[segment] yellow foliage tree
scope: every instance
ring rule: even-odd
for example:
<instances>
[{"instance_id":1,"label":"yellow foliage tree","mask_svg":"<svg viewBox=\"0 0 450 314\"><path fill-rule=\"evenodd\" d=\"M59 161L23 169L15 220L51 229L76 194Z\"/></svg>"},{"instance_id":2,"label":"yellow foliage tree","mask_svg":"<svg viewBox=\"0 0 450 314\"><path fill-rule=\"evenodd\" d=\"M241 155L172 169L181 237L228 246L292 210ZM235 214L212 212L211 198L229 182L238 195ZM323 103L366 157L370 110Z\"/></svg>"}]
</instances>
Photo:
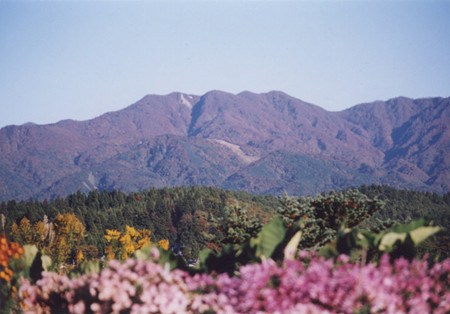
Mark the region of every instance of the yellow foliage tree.
<instances>
[{"instance_id":1,"label":"yellow foliage tree","mask_svg":"<svg viewBox=\"0 0 450 314\"><path fill-rule=\"evenodd\" d=\"M59 214L55 217L53 225L54 233L54 240L51 246L52 259L59 265L67 262L71 256L74 261L76 259L77 247L85 236L85 226L78 220L74 214L67 213L63 215Z\"/></svg>"},{"instance_id":2,"label":"yellow foliage tree","mask_svg":"<svg viewBox=\"0 0 450 314\"><path fill-rule=\"evenodd\" d=\"M140 232L140 237L138 240L138 249L151 244L151 231L147 229L142 229Z\"/></svg>"},{"instance_id":3,"label":"yellow foliage tree","mask_svg":"<svg viewBox=\"0 0 450 314\"><path fill-rule=\"evenodd\" d=\"M121 235L121 232L116 230L112 230L106 229L106 233L105 238L109 244L105 249L106 257L107 261L115 258L116 252L118 252L120 246L119 243L119 239Z\"/></svg>"},{"instance_id":4,"label":"yellow foliage tree","mask_svg":"<svg viewBox=\"0 0 450 314\"><path fill-rule=\"evenodd\" d=\"M76 257L76 264L78 265L82 264L80 263L83 262L84 258L84 256L81 249L78 249Z\"/></svg>"},{"instance_id":5,"label":"yellow foliage tree","mask_svg":"<svg viewBox=\"0 0 450 314\"><path fill-rule=\"evenodd\" d=\"M32 238L32 244L35 244L38 248L42 250L44 247L48 246L49 242L48 235L49 235L49 231L47 228L46 224L42 221L38 221L33 225L32 232L33 237Z\"/></svg>"},{"instance_id":6,"label":"yellow foliage tree","mask_svg":"<svg viewBox=\"0 0 450 314\"><path fill-rule=\"evenodd\" d=\"M137 230L134 228L126 225L126 229L124 233L119 232L121 231L107 229L105 237L109 244L105 249L106 254L108 260L116 258L119 259L125 259L127 258L143 247L152 243L151 240L151 231L147 229Z\"/></svg>"},{"instance_id":7,"label":"yellow foliage tree","mask_svg":"<svg viewBox=\"0 0 450 314\"><path fill-rule=\"evenodd\" d=\"M165 239L158 241L158 246L159 246L165 250L166 252L169 248L169 240Z\"/></svg>"},{"instance_id":8,"label":"yellow foliage tree","mask_svg":"<svg viewBox=\"0 0 450 314\"><path fill-rule=\"evenodd\" d=\"M32 225L29 220L25 217L20 221L19 225L13 223L10 234L12 239L21 245L32 244L30 245L35 245L41 250L48 247L51 242L51 237L50 237L53 226L48 221L47 217L44 215L44 221L39 221Z\"/></svg>"},{"instance_id":9,"label":"yellow foliage tree","mask_svg":"<svg viewBox=\"0 0 450 314\"><path fill-rule=\"evenodd\" d=\"M14 241L21 245L30 244L32 244L33 234L32 227L30 221L25 217L20 220L19 226L14 222L11 228L11 233L10 233L13 240Z\"/></svg>"}]
</instances>

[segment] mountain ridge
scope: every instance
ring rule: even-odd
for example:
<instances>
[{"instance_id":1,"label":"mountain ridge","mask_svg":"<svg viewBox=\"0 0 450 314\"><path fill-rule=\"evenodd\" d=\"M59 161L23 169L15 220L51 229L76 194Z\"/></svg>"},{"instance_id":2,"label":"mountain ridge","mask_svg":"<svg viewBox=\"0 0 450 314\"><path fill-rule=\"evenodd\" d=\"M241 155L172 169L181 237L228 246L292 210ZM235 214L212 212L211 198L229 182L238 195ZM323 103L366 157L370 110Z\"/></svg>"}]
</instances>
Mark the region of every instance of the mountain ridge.
<instances>
[{"instance_id":1,"label":"mountain ridge","mask_svg":"<svg viewBox=\"0 0 450 314\"><path fill-rule=\"evenodd\" d=\"M376 183L446 193L449 188L449 132L447 126L449 119L450 98L441 97L417 99L401 97L357 105L339 112L331 112L278 91L258 94L247 91L236 94L219 91L211 91L200 96L176 92L165 95L147 95L128 107L84 121L63 120L53 124L9 126L0 129L0 200L54 197L83 190L120 188L125 191L144 188L180 185L210 185L259 193L312 194L330 189L344 188L351 185Z\"/></svg>"}]
</instances>

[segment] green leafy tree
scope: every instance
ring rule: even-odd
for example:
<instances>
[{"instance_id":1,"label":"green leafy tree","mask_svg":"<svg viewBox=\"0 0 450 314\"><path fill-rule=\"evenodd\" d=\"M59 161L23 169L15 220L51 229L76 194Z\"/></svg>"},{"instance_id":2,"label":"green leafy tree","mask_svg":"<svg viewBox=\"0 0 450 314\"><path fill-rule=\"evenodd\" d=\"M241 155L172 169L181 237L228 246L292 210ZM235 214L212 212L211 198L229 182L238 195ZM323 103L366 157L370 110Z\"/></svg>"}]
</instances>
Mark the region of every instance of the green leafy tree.
<instances>
[{"instance_id":1,"label":"green leafy tree","mask_svg":"<svg viewBox=\"0 0 450 314\"><path fill-rule=\"evenodd\" d=\"M225 207L223 216L218 218L212 217L212 221L216 228L219 232L218 235L209 240L220 247L227 244L237 244L242 243L255 236L261 230L262 226L260 219L253 214L251 214L244 208L236 205L232 207Z\"/></svg>"},{"instance_id":2,"label":"green leafy tree","mask_svg":"<svg viewBox=\"0 0 450 314\"><path fill-rule=\"evenodd\" d=\"M396 225L387 230L376 233L371 231L357 228L339 228L336 240L329 243L318 253L329 258L336 257L340 254L351 255L366 262L377 262L383 253L388 253L392 260L402 257L411 260L416 257L420 256L419 249L421 244L428 239L444 230L441 226L433 226L431 222L424 219L419 219L406 224L402 224ZM433 256L436 259L440 256Z\"/></svg>"},{"instance_id":3,"label":"green leafy tree","mask_svg":"<svg viewBox=\"0 0 450 314\"><path fill-rule=\"evenodd\" d=\"M288 228L296 223L300 223L303 234L300 244L300 248L309 248L316 249L321 247L336 237L336 233L340 226L344 224L351 228L357 226L385 205L376 198L371 199L357 190L351 190L337 192L333 191L329 193L317 195L316 197L290 197L286 196L280 200L282 206L278 208L278 213L283 218Z\"/></svg>"}]
</instances>

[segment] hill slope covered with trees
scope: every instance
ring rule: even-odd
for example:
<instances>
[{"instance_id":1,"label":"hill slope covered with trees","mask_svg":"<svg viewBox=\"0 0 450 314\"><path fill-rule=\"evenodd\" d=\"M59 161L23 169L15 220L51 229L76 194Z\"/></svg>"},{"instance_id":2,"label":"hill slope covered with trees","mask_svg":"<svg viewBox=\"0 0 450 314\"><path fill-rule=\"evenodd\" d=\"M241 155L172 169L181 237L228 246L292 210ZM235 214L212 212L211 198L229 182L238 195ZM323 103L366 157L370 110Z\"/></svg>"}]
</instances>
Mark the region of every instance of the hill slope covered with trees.
<instances>
[{"instance_id":1,"label":"hill slope covered with trees","mask_svg":"<svg viewBox=\"0 0 450 314\"><path fill-rule=\"evenodd\" d=\"M229 191L216 188L191 186L187 187L156 189L127 193L115 190L111 192L94 190L86 194L79 192L66 197L49 200L10 201L0 203L0 213L5 217L3 226L5 233L9 235L14 222L19 226L25 216L32 225L45 219L52 221L60 214L74 214L83 225L87 236L79 243L87 247L92 246L97 248L97 256L103 256L107 242L104 237L107 230L125 231L126 226L150 230L153 243L166 238L172 246L179 243L186 257L197 257L200 250L206 247L215 238L223 238L218 221L225 219L232 219L229 212L237 212L234 208L243 208L246 216L254 217L260 224L264 224L285 206L285 198L270 196L255 195L244 192ZM425 217L432 219L435 223L448 229L450 218L450 197L449 192L443 196L435 193L400 190L386 186L360 186L359 191L371 198L375 197L384 202L384 207L372 214L361 224L369 228L389 226L395 223L402 223Z\"/></svg>"}]
</instances>

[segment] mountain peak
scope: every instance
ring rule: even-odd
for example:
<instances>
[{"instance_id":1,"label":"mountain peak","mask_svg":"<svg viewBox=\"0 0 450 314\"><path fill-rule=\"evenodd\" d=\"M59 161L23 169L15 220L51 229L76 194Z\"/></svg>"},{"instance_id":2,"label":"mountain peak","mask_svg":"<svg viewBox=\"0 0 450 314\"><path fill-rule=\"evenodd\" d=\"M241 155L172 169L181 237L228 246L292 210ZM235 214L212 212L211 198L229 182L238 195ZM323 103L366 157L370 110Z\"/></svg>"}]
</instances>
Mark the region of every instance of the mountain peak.
<instances>
[{"instance_id":1,"label":"mountain peak","mask_svg":"<svg viewBox=\"0 0 450 314\"><path fill-rule=\"evenodd\" d=\"M449 118L450 98L433 98L413 99L402 97L359 105L340 112L331 112L278 91L257 94L246 90L237 95L217 90L199 96L177 92L166 95L147 95L125 109L107 113L87 121L65 120L55 124L11 126L0 129L0 200L52 197L97 188L129 191L170 185L211 185L260 193L283 193L300 195L364 184L378 183L447 193L450 162L447 154L450 136L447 124Z\"/></svg>"}]
</instances>

